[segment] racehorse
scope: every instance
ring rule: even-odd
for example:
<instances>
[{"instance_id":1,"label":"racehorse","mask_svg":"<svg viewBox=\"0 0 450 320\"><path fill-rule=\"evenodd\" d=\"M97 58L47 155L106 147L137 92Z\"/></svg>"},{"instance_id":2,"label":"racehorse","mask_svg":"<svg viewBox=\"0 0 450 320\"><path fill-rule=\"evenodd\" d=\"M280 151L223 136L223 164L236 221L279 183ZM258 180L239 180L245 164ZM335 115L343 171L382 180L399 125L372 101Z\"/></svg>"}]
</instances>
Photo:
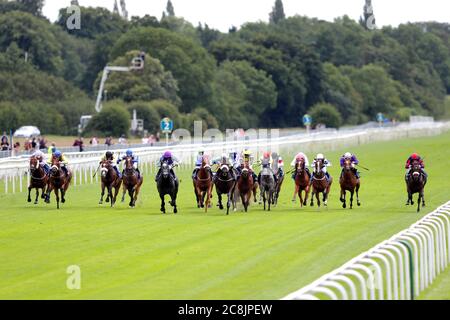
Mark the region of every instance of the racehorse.
<instances>
[{"instance_id":1,"label":"racehorse","mask_svg":"<svg viewBox=\"0 0 450 320\"><path fill-rule=\"evenodd\" d=\"M141 187L143 183L143 178L142 174L139 178L136 170L133 165L132 157L125 157L125 167L122 179L123 183L123 189L122 202L126 201L125 200L125 195L127 190L130 197L129 207L133 208L135 207L138 195Z\"/></svg>"},{"instance_id":2,"label":"racehorse","mask_svg":"<svg viewBox=\"0 0 450 320\"><path fill-rule=\"evenodd\" d=\"M326 174L322 170L324 166L323 160L317 160L315 163L314 171L312 179L312 185L313 189L312 190L311 201L310 205L314 207L314 196L315 194L317 201L319 209L321 204L320 202L319 195L321 192L323 195L323 202L325 207L327 206L327 202L330 189L333 179L330 176L330 182L327 181Z\"/></svg>"},{"instance_id":3,"label":"racehorse","mask_svg":"<svg viewBox=\"0 0 450 320\"><path fill-rule=\"evenodd\" d=\"M48 177L44 169L40 165L39 161L36 157L32 156L30 159L29 167L30 173L30 183L28 189L28 197L27 201L31 203L31 190L36 188L36 196L34 204L38 204L39 193L39 189L42 189L41 196L42 199L45 199L45 193L48 181Z\"/></svg>"},{"instance_id":4,"label":"racehorse","mask_svg":"<svg viewBox=\"0 0 450 320\"><path fill-rule=\"evenodd\" d=\"M239 193L245 212L247 212L249 207L252 194L254 190L254 185L253 176L250 169L249 169L248 165L246 165L241 169L241 174L237 182L237 193ZM236 200L234 200L234 207L236 210Z\"/></svg>"},{"instance_id":5,"label":"racehorse","mask_svg":"<svg viewBox=\"0 0 450 320\"><path fill-rule=\"evenodd\" d=\"M360 206L361 204L359 198L360 180L356 176L353 170L351 160L349 159L345 159L344 164L343 171L340 178L340 183L341 191L340 200L343 204L344 210L347 206L346 201L346 192L349 191L351 196L350 199L350 209L354 208L353 207L353 200L354 194L356 191L357 205Z\"/></svg>"},{"instance_id":6,"label":"racehorse","mask_svg":"<svg viewBox=\"0 0 450 320\"><path fill-rule=\"evenodd\" d=\"M310 182L310 176L305 168L305 161L303 158L300 162L296 163L295 168L295 189L292 202L295 202L297 194L300 199L300 203L301 207L306 206L311 187ZM303 199L303 190L306 198Z\"/></svg>"},{"instance_id":7,"label":"racehorse","mask_svg":"<svg viewBox=\"0 0 450 320\"><path fill-rule=\"evenodd\" d=\"M269 167L263 165L263 167L260 176L260 190L263 200L264 206L264 210L266 210L266 201L268 204L268 211L272 210L271 209L271 204L273 203L273 199L275 190L275 180L272 172L269 168Z\"/></svg>"},{"instance_id":8,"label":"racehorse","mask_svg":"<svg viewBox=\"0 0 450 320\"><path fill-rule=\"evenodd\" d=\"M217 170L215 184L216 190L218 197L218 205L221 211L224 209L222 202L222 195L225 194L227 195L227 215L229 215L229 211L233 197L234 192L236 184L236 182L233 177L232 172L229 166L224 164Z\"/></svg>"},{"instance_id":9,"label":"racehorse","mask_svg":"<svg viewBox=\"0 0 450 320\"><path fill-rule=\"evenodd\" d=\"M45 202L50 204L50 195L53 190L56 197L57 205L57 209L61 208L59 204L60 200L59 195L59 190L61 193L61 203L65 203L65 195L70 185L72 177L72 173L67 169L67 175L61 168L59 160L55 158L52 158L52 164L50 173L49 178L48 185Z\"/></svg>"},{"instance_id":10,"label":"racehorse","mask_svg":"<svg viewBox=\"0 0 450 320\"><path fill-rule=\"evenodd\" d=\"M422 202L422 207L425 207L424 189L427 182L423 173L422 173L420 164L416 161L413 161L411 170L406 183L407 187L408 199L406 205L414 205L413 194L419 193L418 201L418 205L417 212L420 212L420 206Z\"/></svg>"},{"instance_id":11,"label":"racehorse","mask_svg":"<svg viewBox=\"0 0 450 320\"><path fill-rule=\"evenodd\" d=\"M208 157L203 155L201 166L197 173L196 179L194 181L194 185L197 202L198 208L205 208L205 213L211 205L210 204L212 193L213 183L212 178L211 167L209 164ZM205 196L206 198L206 204L205 201Z\"/></svg>"},{"instance_id":12,"label":"racehorse","mask_svg":"<svg viewBox=\"0 0 450 320\"><path fill-rule=\"evenodd\" d=\"M103 204L103 199L105 192L106 187L108 192L106 202L110 202L112 208L116 202L117 196L120 190L121 184L122 184L122 180L119 176L114 168L111 160L105 160L100 163L101 169L101 190L102 190L100 199L99 204ZM113 196L113 187L115 191Z\"/></svg>"},{"instance_id":13,"label":"racehorse","mask_svg":"<svg viewBox=\"0 0 450 320\"><path fill-rule=\"evenodd\" d=\"M277 206L276 205L278 204L278 200L281 190L282 185L284 180L284 175L282 176L278 176L278 178L277 182L275 186L275 190L273 198L273 205Z\"/></svg>"},{"instance_id":14,"label":"racehorse","mask_svg":"<svg viewBox=\"0 0 450 320\"><path fill-rule=\"evenodd\" d=\"M161 200L161 212L165 214L166 212L165 205L165 201L164 199L165 195L170 195L171 199L170 205L174 207L174 211L175 215L178 212L176 202L179 185L178 179L174 179L174 178L171 174L172 166L167 163L168 162L163 162L161 166L161 173L158 178L157 183L157 187Z\"/></svg>"}]
</instances>

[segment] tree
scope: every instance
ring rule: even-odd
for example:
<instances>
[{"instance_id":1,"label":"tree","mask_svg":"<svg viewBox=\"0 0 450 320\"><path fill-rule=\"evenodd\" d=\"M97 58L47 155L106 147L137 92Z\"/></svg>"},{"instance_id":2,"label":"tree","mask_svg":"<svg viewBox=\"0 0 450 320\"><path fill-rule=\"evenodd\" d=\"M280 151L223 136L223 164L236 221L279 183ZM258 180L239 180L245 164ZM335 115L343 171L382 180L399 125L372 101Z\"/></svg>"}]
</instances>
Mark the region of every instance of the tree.
<instances>
[{"instance_id":1,"label":"tree","mask_svg":"<svg viewBox=\"0 0 450 320\"><path fill-rule=\"evenodd\" d=\"M118 101L113 101L108 104L103 108L101 112L95 115L89 123L85 131L85 135L89 136L90 135L113 136L127 135L130 128L130 117L129 113L123 103Z\"/></svg>"},{"instance_id":2,"label":"tree","mask_svg":"<svg viewBox=\"0 0 450 320\"><path fill-rule=\"evenodd\" d=\"M105 89L108 93L108 98L113 99L121 99L127 102L136 101L149 101L159 99L167 100L177 106L181 104L181 101L177 94L178 90L177 84L171 73L165 70L160 61L147 55L145 62L145 67L142 71L124 72L120 72L112 73L105 85ZM139 51L130 51L123 56L115 59L112 65L119 66L126 66L130 64L131 60L139 54ZM95 86L97 89L103 73L99 73Z\"/></svg>"},{"instance_id":3,"label":"tree","mask_svg":"<svg viewBox=\"0 0 450 320\"><path fill-rule=\"evenodd\" d=\"M189 112L195 109L199 104L204 105L210 104L212 91L211 86L215 65L214 59L208 53L201 45L186 37L164 29L158 28L136 28L123 35L116 43L110 55L114 58L121 56L132 48L139 48L150 54L150 56L160 60L166 71L170 71L178 83L179 89L179 96L182 101L180 111L185 112Z\"/></svg>"},{"instance_id":4,"label":"tree","mask_svg":"<svg viewBox=\"0 0 450 320\"><path fill-rule=\"evenodd\" d=\"M168 0L166 8L167 16L172 17L176 16L175 15L174 7L171 1L172 0Z\"/></svg>"},{"instance_id":5,"label":"tree","mask_svg":"<svg viewBox=\"0 0 450 320\"><path fill-rule=\"evenodd\" d=\"M140 120L141 118L144 122L144 128L151 133L156 133L160 128L160 124L161 118L158 112L150 102L144 101L138 101L130 103L127 107L131 116L136 109L137 116Z\"/></svg>"},{"instance_id":6,"label":"tree","mask_svg":"<svg viewBox=\"0 0 450 320\"><path fill-rule=\"evenodd\" d=\"M330 104L324 103L319 103L311 108L308 112L311 116L313 120L314 125L320 124L324 124L328 127L339 128L342 122L341 114L339 112L336 107Z\"/></svg>"},{"instance_id":7,"label":"tree","mask_svg":"<svg viewBox=\"0 0 450 320\"><path fill-rule=\"evenodd\" d=\"M43 0L15 0L26 8L27 8L27 11L36 16L42 16L42 11L44 4L45 1Z\"/></svg>"},{"instance_id":8,"label":"tree","mask_svg":"<svg viewBox=\"0 0 450 320\"><path fill-rule=\"evenodd\" d=\"M269 16L270 20L269 18L270 23L275 23L275 24L286 18L283 5L282 0L276 0L273 8L272 11Z\"/></svg>"}]
</instances>

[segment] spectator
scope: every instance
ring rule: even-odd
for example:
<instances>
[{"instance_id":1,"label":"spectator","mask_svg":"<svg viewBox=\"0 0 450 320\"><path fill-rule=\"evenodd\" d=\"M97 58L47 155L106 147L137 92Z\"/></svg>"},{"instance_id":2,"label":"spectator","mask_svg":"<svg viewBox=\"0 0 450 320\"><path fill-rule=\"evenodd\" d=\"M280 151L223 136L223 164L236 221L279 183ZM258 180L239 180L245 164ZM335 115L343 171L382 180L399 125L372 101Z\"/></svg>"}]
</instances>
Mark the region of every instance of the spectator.
<instances>
[{"instance_id":1,"label":"spectator","mask_svg":"<svg viewBox=\"0 0 450 320\"><path fill-rule=\"evenodd\" d=\"M18 142L17 141L14 145L13 150L13 154L11 155L15 156L19 155L20 149L20 143Z\"/></svg>"},{"instance_id":2,"label":"spectator","mask_svg":"<svg viewBox=\"0 0 450 320\"><path fill-rule=\"evenodd\" d=\"M94 147L98 146L98 141L96 137L94 137L90 140L90 144Z\"/></svg>"},{"instance_id":3,"label":"spectator","mask_svg":"<svg viewBox=\"0 0 450 320\"><path fill-rule=\"evenodd\" d=\"M31 142L30 140L26 140L24 144L24 150L26 151L30 151L32 147Z\"/></svg>"},{"instance_id":4,"label":"spectator","mask_svg":"<svg viewBox=\"0 0 450 320\"><path fill-rule=\"evenodd\" d=\"M36 140L36 138L34 137L32 137L31 144L31 148L35 150L37 145Z\"/></svg>"},{"instance_id":5,"label":"spectator","mask_svg":"<svg viewBox=\"0 0 450 320\"><path fill-rule=\"evenodd\" d=\"M78 147L79 148L79 152L83 152L84 151L83 144L83 139L80 137L76 139L73 144L74 147Z\"/></svg>"},{"instance_id":6,"label":"spectator","mask_svg":"<svg viewBox=\"0 0 450 320\"><path fill-rule=\"evenodd\" d=\"M157 132L156 137L156 142L159 142L160 140L160 132Z\"/></svg>"},{"instance_id":7,"label":"spectator","mask_svg":"<svg viewBox=\"0 0 450 320\"><path fill-rule=\"evenodd\" d=\"M149 139L147 135L145 135L142 139L142 144L148 144L149 143Z\"/></svg>"},{"instance_id":8,"label":"spectator","mask_svg":"<svg viewBox=\"0 0 450 320\"><path fill-rule=\"evenodd\" d=\"M39 147L42 151L42 149L47 149L47 145L46 147L47 142L45 138L43 137L41 138L40 138L38 142L39 142Z\"/></svg>"},{"instance_id":9,"label":"spectator","mask_svg":"<svg viewBox=\"0 0 450 320\"><path fill-rule=\"evenodd\" d=\"M108 147L112 145L113 144L112 139L112 137L107 137L105 141L105 145L109 146Z\"/></svg>"},{"instance_id":10,"label":"spectator","mask_svg":"<svg viewBox=\"0 0 450 320\"><path fill-rule=\"evenodd\" d=\"M127 139L126 141L125 135L121 135L121 137L119 139L118 143L122 145L128 144L127 143Z\"/></svg>"},{"instance_id":11,"label":"spectator","mask_svg":"<svg viewBox=\"0 0 450 320\"><path fill-rule=\"evenodd\" d=\"M152 134L149 139L149 142L148 142L151 146L155 146L154 145L156 141L156 139L154 135Z\"/></svg>"},{"instance_id":12,"label":"spectator","mask_svg":"<svg viewBox=\"0 0 450 320\"><path fill-rule=\"evenodd\" d=\"M6 151L9 150L9 141L7 135L6 137L6 132L4 132L2 138L1 137L1 142L0 147L2 151Z\"/></svg>"}]
</instances>

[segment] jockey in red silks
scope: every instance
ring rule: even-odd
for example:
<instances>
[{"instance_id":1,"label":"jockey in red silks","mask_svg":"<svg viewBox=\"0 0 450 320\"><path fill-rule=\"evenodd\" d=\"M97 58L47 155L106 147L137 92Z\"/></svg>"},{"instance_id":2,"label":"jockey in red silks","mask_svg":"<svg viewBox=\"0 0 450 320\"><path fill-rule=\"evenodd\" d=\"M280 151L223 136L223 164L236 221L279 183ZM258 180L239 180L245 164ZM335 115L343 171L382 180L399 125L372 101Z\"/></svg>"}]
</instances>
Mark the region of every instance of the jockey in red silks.
<instances>
[{"instance_id":1,"label":"jockey in red silks","mask_svg":"<svg viewBox=\"0 0 450 320\"><path fill-rule=\"evenodd\" d=\"M424 169L425 167L423 159L416 153L414 153L408 158L405 165L405 169L407 169L405 177L406 180L408 180L409 175L412 168L413 162L417 161L419 163L421 170L421 171L425 177L426 180L428 176L428 175Z\"/></svg>"}]
</instances>

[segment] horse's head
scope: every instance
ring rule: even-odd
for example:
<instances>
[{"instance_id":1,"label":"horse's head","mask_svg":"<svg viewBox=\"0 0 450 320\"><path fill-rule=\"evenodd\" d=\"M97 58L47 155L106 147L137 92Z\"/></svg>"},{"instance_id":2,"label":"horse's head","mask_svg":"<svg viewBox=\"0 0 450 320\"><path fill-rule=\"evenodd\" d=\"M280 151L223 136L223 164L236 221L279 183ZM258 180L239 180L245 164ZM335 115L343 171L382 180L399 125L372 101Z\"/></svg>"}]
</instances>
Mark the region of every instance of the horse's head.
<instances>
[{"instance_id":1,"label":"horse's head","mask_svg":"<svg viewBox=\"0 0 450 320\"><path fill-rule=\"evenodd\" d=\"M60 163L59 159L55 157L52 157L51 164L51 171L52 175L56 175L59 171L61 166Z\"/></svg>"},{"instance_id":2,"label":"horse's head","mask_svg":"<svg viewBox=\"0 0 450 320\"><path fill-rule=\"evenodd\" d=\"M305 167L305 161L303 158L298 161L297 160L296 167L296 172L300 174L302 173Z\"/></svg>"},{"instance_id":3,"label":"horse's head","mask_svg":"<svg viewBox=\"0 0 450 320\"><path fill-rule=\"evenodd\" d=\"M130 173L134 171L133 161L132 157L128 156L125 159L125 171L128 173Z\"/></svg>"},{"instance_id":4,"label":"horse's head","mask_svg":"<svg viewBox=\"0 0 450 320\"><path fill-rule=\"evenodd\" d=\"M352 168L352 164L351 159L345 159L344 161L344 165L343 167L345 171L350 171Z\"/></svg>"},{"instance_id":5,"label":"horse's head","mask_svg":"<svg viewBox=\"0 0 450 320\"><path fill-rule=\"evenodd\" d=\"M322 174L322 169L324 166L323 159L317 159L314 166L314 173L318 175L320 175L321 172Z\"/></svg>"},{"instance_id":6,"label":"horse's head","mask_svg":"<svg viewBox=\"0 0 450 320\"><path fill-rule=\"evenodd\" d=\"M211 168L209 160L209 157L207 155L203 155L202 158L202 168L207 168L207 169Z\"/></svg>"},{"instance_id":7,"label":"horse's head","mask_svg":"<svg viewBox=\"0 0 450 320\"><path fill-rule=\"evenodd\" d=\"M221 174L223 177L227 177L230 170L228 165L224 164L222 166L221 164L220 170Z\"/></svg>"},{"instance_id":8,"label":"horse's head","mask_svg":"<svg viewBox=\"0 0 450 320\"><path fill-rule=\"evenodd\" d=\"M162 166L161 167L161 173L163 178L166 179L170 176L170 169L171 169L169 164L167 162L163 162Z\"/></svg>"},{"instance_id":9,"label":"horse's head","mask_svg":"<svg viewBox=\"0 0 450 320\"><path fill-rule=\"evenodd\" d=\"M39 167L39 163L38 159L34 156L33 155L30 159L30 163L29 164L31 173L32 172L33 172Z\"/></svg>"},{"instance_id":10,"label":"horse's head","mask_svg":"<svg viewBox=\"0 0 450 320\"><path fill-rule=\"evenodd\" d=\"M416 161L416 160L412 162L411 175L413 179L414 180L418 180L420 178L421 174L421 166L419 162L420 161Z\"/></svg>"},{"instance_id":11,"label":"horse's head","mask_svg":"<svg viewBox=\"0 0 450 320\"><path fill-rule=\"evenodd\" d=\"M104 179L106 177L109 170L112 166L112 162L109 160L105 160L101 162L101 175Z\"/></svg>"},{"instance_id":12,"label":"horse's head","mask_svg":"<svg viewBox=\"0 0 450 320\"><path fill-rule=\"evenodd\" d=\"M244 166L244 167L241 171L241 176L246 179L248 178L250 171L248 167Z\"/></svg>"}]
</instances>

